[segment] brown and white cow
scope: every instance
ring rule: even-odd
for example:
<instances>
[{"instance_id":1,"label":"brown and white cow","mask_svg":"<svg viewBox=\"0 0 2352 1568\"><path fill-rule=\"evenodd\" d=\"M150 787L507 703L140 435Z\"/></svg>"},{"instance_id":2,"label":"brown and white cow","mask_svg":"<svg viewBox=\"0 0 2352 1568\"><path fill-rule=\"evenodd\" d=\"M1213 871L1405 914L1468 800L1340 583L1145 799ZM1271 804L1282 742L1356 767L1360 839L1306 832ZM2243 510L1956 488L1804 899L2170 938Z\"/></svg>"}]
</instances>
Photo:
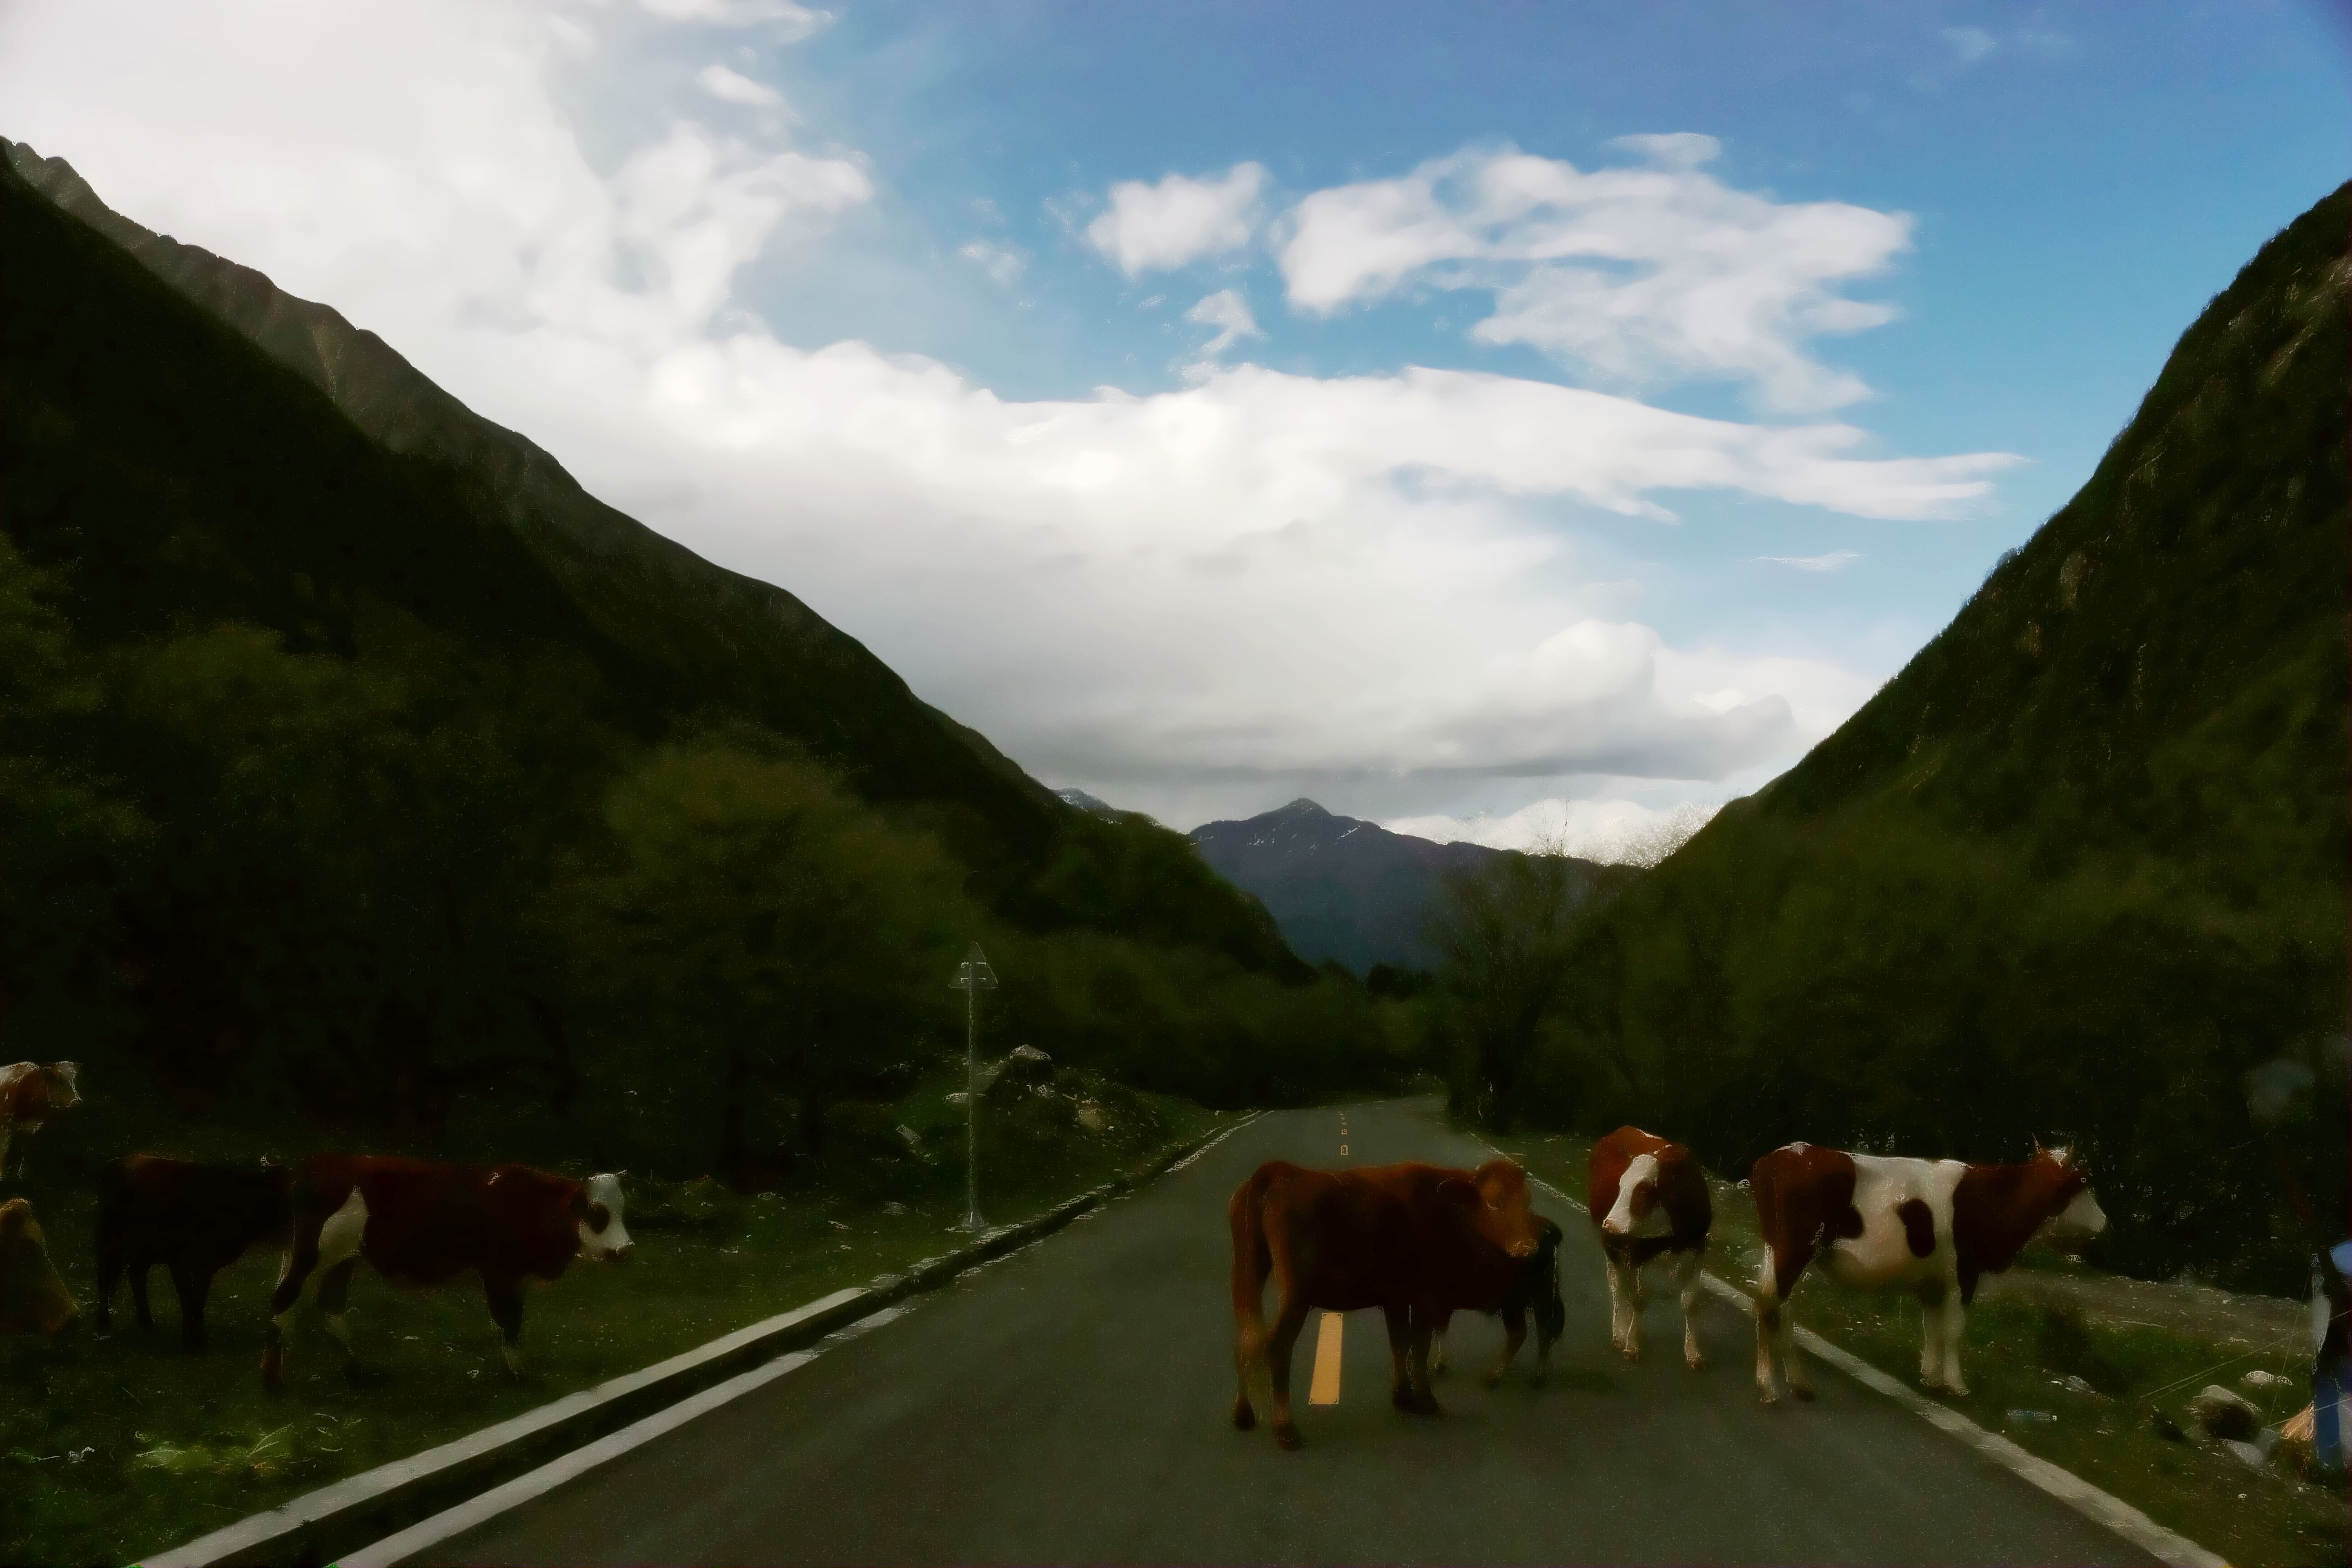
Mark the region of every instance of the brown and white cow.
<instances>
[{"instance_id":1,"label":"brown and white cow","mask_svg":"<svg viewBox=\"0 0 2352 1568\"><path fill-rule=\"evenodd\" d=\"M480 1275L509 1371L519 1373L523 1279L560 1278L574 1256L618 1261L631 1253L619 1175L605 1173L577 1181L514 1163L488 1168L401 1158L326 1154L310 1156L297 1166L291 1194L291 1241L272 1301L261 1371L267 1386L279 1384L284 1329L315 1270L324 1323L344 1350L346 1376L357 1369L345 1314L350 1275L362 1258L389 1282L430 1287L471 1269Z\"/></svg>"},{"instance_id":2,"label":"brown and white cow","mask_svg":"<svg viewBox=\"0 0 2352 1568\"><path fill-rule=\"evenodd\" d=\"M0 1334L34 1333L55 1337L72 1326L78 1317L78 1305L58 1277L30 1202L20 1197L0 1204Z\"/></svg>"},{"instance_id":3,"label":"brown and white cow","mask_svg":"<svg viewBox=\"0 0 2352 1568\"><path fill-rule=\"evenodd\" d=\"M179 1300L183 1347L194 1353L205 1343L205 1308L214 1276L257 1243L274 1239L284 1245L289 1230L289 1171L280 1164L230 1168L139 1153L111 1163L100 1173L96 1240L97 1284L96 1321L101 1332L111 1329L111 1302L117 1285L127 1271L139 1327L152 1328L147 1288L149 1269L160 1263L170 1271Z\"/></svg>"},{"instance_id":4,"label":"brown and white cow","mask_svg":"<svg viewBox=\"0 0 2352 1568\"><path fill-rule=\"evenodd\" d=\"M1437 1414L1427 1363L1431 1336L1456 1310L1502 1311L1506 1320L1507 1344L1489 1380L1497 1380L1525 1338L1525 1314L1533 1306L1538 1327L1538 1374L1560 1321L1555 1259L1560 1229L1532 1211L1525 1172L1500 1159L1471 1171L1410 1163L1329 1173L1269 1161L1237 1188L1227 1208L1234 1247L1231 1279L1239 1390L1232 1419L1244 1431L1268 1418L1280 1447L1296 1449L1302 1443L1289 1409L1289 1380L1295 1344L1310 1309L1341 1312L1377 1306L1384 1313L1393 1361L1392 1404L1411 1413ZM1264 1318L1264 1290L1270 1279L1276 1286L1277 1313L1270 1330ZM1530 1289L1533 1269L1549 1279L1548 1300L1539 1280Z\"/></svg>"},{"instance_id":5,"label":"brown and white cow","mask_svg":"<svg viewBox=\"0 0 2352 1568\"><path fill-rule=\"evenodd\" d=\"M1796 1142L1759 1158L1750 1177L1765 1250L1756 1294L1759 1390L1766 1404L1778 1398L1772 1372L1776 1351L1790 1393L1807 1401L1813 1395L1795 1347L1789 1300L1808 1263L1818 1256L1833 1278L1852 1286L1906 1289L1916 1295L1925 1308L1920 1374L1925 1387L1967 1394L1958 1359L1966 1310L1983 1274L2004 1271L2029 1240L2046 1226L2053 1236L2095 1237L2106 1223L2085 1173L2064 1149L2045 1152L2037 1143L2032 1160L2015 1164L1990 1165L1857 1154Z\"/></svg>"},{"instance_id":6,"label":"brown and white cow","mask_svg":"<svg viewBox=\"0 0 2352 1568\"><path fill-rule=\"evenodd\" d=\"M1696 1334L1694 1316L1712 1217L1712 1203L1704 1173L1686 1147L1628 1125L1596 1142L1588 1159L1588 1211L1601 1233L1611 1296L1612 1345L1629 1361L1639 1360L1639 1317L1647 1296L1641 1279L1643 1267L1661 1256L1672 1258L1684 1321L1684 1353L1687 1367L1696 1372L1706 1365Z\"/></svg>"},{"instance_id":7,"label":"brown and white cow","mask_svg":"<svg viewBox=\"0 0 2352 1568\"><path fill-rule=\"evenodd\" d=\"M80 1105L78 1085L79 1065L68 1060L45 1064L25 1061L0 1067L0 1179L13 1173L20 1182L23 1178L29 1137L38 1131L48 1117Z\"/></svg>"}]
</instances>

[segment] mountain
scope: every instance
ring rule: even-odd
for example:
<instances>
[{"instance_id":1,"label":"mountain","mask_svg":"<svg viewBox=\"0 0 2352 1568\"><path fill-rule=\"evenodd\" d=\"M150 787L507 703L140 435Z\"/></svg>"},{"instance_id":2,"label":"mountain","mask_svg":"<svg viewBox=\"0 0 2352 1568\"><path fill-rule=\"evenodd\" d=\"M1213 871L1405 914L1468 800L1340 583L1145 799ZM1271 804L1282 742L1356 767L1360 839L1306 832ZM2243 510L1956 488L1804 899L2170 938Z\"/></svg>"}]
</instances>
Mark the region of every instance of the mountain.
<instances>
[{"instance_id":1,"label":"mountain","mask_svg":"<svg viewBox=\"0 0 2352 1568\"><path fill-rule=\"evenodd\" d=\"M1550 1097L1526 1112L1601 1129L1629 1119L1692 1142L1727 1171L1795 1138L1979 1159L2022 1156L2032 1137L2077 1142L2116 1221L2100 1245L2110 1263L2145 1272L2200 1271L2260 1289L2300 1290L2307 1240L2282 1201L2273 1147L2315 1163L2304 1180L2345 1232L2343 1056L2347 991L2347 599L2352 548L2347 504L2348 187L2329 195L2268 244L2183 334L2153 387L2078 494L1993 570L1952 622L1839 731L1591 918L1580 939L1570 998L1542 1071ZM2298 1100L2300 1122L2266 1129L2251 1120L2249 1073L2336 1089Z\"/></svg>"},{"instance_id":2,"label":"mountain","mask_svg":"<svg viewBox=\"0 0 2352 1568\"><path fill-rule=\"evenodd\" d=\"M1055 792L1059 798L1070 806L1097 817L1116 820L1121 814L1118 808L1083 790L1073 787Z\"/></svg>"},{"instance_id":3,"label":"mountain","mask_svg":"<svg viewBox=\"0 0 2352 1568\"><path fill-rule=\"evenodd\" d=\"M985 905L1034 929L1081 926L1222 952L1253 969L1295 975L1300 968L1262 911L1191 867L1166 829L1075 812L972 730L920 700L881 660L782 588L718 567L592 497L541 447L466 408L383 342L326 306L288 296L260 272L150 231L109 209L68 163L3 138L11 237L5 345L16 382L93 445L213 507L218 526L208 570L166 574L187 611L237 615L288 632L323 622L293 595L298 581L314 597L368 594L493 640L546 637L594 660L612 685L624 729L654 735L693 715L736 714L759 724L846 777L862 799L908 814L950 847ZM111 550L118 578L101 589L83 563L84 613L102 622L156 589L164 577ZM406 497L331 539L306 520L335 515L341 491L373 486L379 500L402 488L432 489L425 526ZM307 476L265 473L272 448L321 452L322 443L354 450L348 480L321 464L317 490L302 493ZM196 316L223 324L331 405L331 420L213 338ZM228 503L258 484L280 500L285 527ZM37 562L89 533L77 523L26 547Z\"/></svg>"},{"instance_id":4,"label":"mountain","mask_svg":"<svg viewBox=\"0 0 2352 1568\"><path fill-rule=\"evenodd\" d=\"M1422 934L1423 924L1446 873L1476 868L1506 852L1467 843L1441 844L1389 831L1376 824L1332 814L1303 798L1247 820L1209 822L1188 835L1210 868L1264 903L1293 949L1310 963L1336 962L1362 975L1378 963L1419 970L1437 962Z\"/></svg>"}]
</instances>

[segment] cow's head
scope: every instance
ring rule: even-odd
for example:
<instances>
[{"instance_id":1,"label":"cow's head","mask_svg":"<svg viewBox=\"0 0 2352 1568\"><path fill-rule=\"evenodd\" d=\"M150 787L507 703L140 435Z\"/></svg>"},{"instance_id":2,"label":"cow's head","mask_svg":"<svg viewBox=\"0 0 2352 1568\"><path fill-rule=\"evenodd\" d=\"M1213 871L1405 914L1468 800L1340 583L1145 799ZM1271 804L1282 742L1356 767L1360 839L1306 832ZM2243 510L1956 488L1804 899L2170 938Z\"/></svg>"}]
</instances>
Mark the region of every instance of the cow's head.
<instances>
[{"instance_id":1,"label":"cow's head","mask_svg":"<svg viewBox=\"0 0 2352 1568\"><path fill-rule=\"evenodd\" d=\"M2044 1233L2053 1239L2085 1239L2100 1235L2108 1222L2090 1184L2089 1175L2074 1158L2068 1149L2044 1150L2037 1142L2032 1163L2035 1173L2048 1191Z\"/></svg>"},{"instance_id":2,"label":"cow's head","mask_svg":"<svg viewBox=\"0 0 2352 1568\"><path fill-rule=\"evenodd\" d=\"M634 1247L624 1221L625 1200L618 1173L593 1174L578 1190L576 1222L581 1255L591 1259L615 1261L626 1260Z\"/></svg>"},{"instance_id":3,"label":"cow's head","mask_svg":"<svg viewBox=\"0 0 2352 1568\"><path fill-rule=\"evenodd\" d=\"M1640 1232L1656 1211L1661 1160L1659 1154L1644 1152L1632 1159L1619 1178L1616 1201L1601 1223L1601 1229L1612 1236L1630 1236Z\"/></svg>"},{"instance_id":4,"label":"cow's head","mask_svg":"<svg viewBox=\"0 0 2352 1568\"><path fill-rule=\"evenodd\" d=\"M1479 1167L1468 1179L1452 1177L1440 1185L1440 1195L1456 1205L1475 1233L1514 1258L1529 1258L1537 1254L1549 1222L1534 1214L1530 1205L1528 1183L1523 1169L1508 1160L1496 1160Z\"/></svg>"},{"instance_id":5,"label":"cow's head","mask_svg":"<svg viewBox=\"0 0 2352 1568\"><path fill-rule=\"evenodd\" d=\"M72 1061L60 1061L46 1065L41 1070L48 1089L48 1109L52 1112L73 1109L81 1103L78 1089L79 1064Z\"/></svg>"},{"instance_id":6,"label":"cow's head","mask_svg":"<svg viewBox=\"0 0 2352 1568\"><path fill-rule=\"evenodd\" d=\"M49 1256L43 1232L27 1200L17 1198L0 1205L0 1332L34 1332L54 1336L71 1327L78 1316L78 1304L58 1278Z\"/></svg>"}]
</instances>

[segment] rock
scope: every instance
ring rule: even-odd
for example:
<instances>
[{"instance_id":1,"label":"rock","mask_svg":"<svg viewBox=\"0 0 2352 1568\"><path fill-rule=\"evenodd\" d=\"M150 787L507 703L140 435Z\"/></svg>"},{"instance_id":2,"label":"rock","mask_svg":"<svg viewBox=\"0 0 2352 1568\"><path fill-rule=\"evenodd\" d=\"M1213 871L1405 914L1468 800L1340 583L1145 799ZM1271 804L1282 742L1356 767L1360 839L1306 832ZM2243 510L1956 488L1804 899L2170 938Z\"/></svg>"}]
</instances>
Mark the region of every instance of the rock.
<instances>
[{"instance_id":1,"label":"rock","mask_svg":"<svg viewBox=\"0 0 2352 1568\"><path fill-rule=\"evenodd\" d=\"M2091 1384L2078 1375L2070 1374L2062 1380L2062 1385L2071 1392L2081 1395L2094 1395L2097 1392Z\"/></svg>"},{"instance_id":2,"label":"rock","mask_svg":"<svg viewBox=\"0 0 2352 1568\"><path fill-rule=\"evenodd\" d=\"M2267 1469L2269 1458L2263 1448L2253 1443L2232 1439L2221 1439L2217 1446L2238 1460L2249 1469L2259 1472Z\"/></svg>"},{"instance_id":3,"label":"rock","mask_svg":"<svg viewBox=\"0 0 2352 1568\"><path fill-rule=\"evenodd\" d=\"M1032 1091L1034 1096L1040 1099L1050 1100L1056 1098L1056 1091L1050 1083L1039 1083L1034 1085Z\"/></svg>"},{"instance_id":4,"label":"rock","mask_svg":"<svg viewBox=\"0 0 2352 1568\"><path fill-rule=\"evenodd\" d=\"M1050 1066L1051 1057L1041 1049L1026 1044L1015 1047L1008 1055L1007 1060L1039 1066Z\"/></svg>"},{"instance_id":5,"label":"rock","mask_svg":"<svg viewBox=\"0 0 2352 1568\"><path fill-rule=\"evenodd\" d=\"M902 1202L892 1201L884 1204L882 1211L886 1215L903 1216L908 1211L906 1206Z\"/></svg>"},{"instance_id":6,"label":"rock","mask_svg":"<svg viewBox=\"0 0 2352 1568\"><path fill-rule=\"evenodd\" d=\"M2252 1438L2263 1427L2262 1415L2252 1404L2234 1392L2219 1385L2207 1385L2189 1403L2189 1413L2207 1436L2227 1441L2245 1441Z\"/></svg>"},{"instance_id":7,"label":"rock","mask_svg":"<svg viewBox=\"0 0 2352 1568\"><path fill-rule=\"evenodd\" d=\"M904 1124L898 1124L895 1130L898 1137L911 1149L919 1149L920 1144L920 1135L913 1129Z\"/></svg>"},{"instance_id":8,"label":"rock","mask_svg":"<svg viewBox=\"0 0 2352 1568\"><path fill-rule=\"evenodd\" d=\"M2161 1410L2151 1412L2151 1426L2163 1440L2174 1442L2185 1442L2186 1435L2181 1427Z\"/></svg>"},{"instance_id":9,"label":"rock","mask_svg":"<svg viewBox=\"0 0 2352 1568\"><path fill-rule=\"evenodd\" d=\"M1077 1125L1088 1132L1100 1132L1106 1130L1108 1122L1103 1108L1097 1103L1090 1100L1082 1103L1076 1108L1076 1117Z\"/></svg>"},{"instance_id":10,"label":"rock","mask_svg":"<svg viewBox=\"0 0 2352 1568\"><path fill-rule=\"evenodd\" d=\"M2025 1427L2054 1425L2058 1417L2051 1412L2022 1408L2012 1408L2006 1413L2005 1425Z\"/></svg>"},{"instance_id":11,"label":"rock","mask_svg":"<svg viewBox=\"0 0 2352 1568\"><path fill-rule=\"evenodd\" d=\"M950 1091L945 1098L947 1104L959 1107L966 1105L970 1100L970 1094L963 1090Z\"/></svg>"},{"instance_id":12,"label":"rock","mask_svg":"<svg viewBox=\"0 0 2352 1568\"><path fill-rule=\"evenodd\" d=\"M2266 1389L2287 1386L2292 1380L2266 1370L2257 1369L2244 1373L2240 1381L2248 1387L2258 1389Z\"/></svg>"}]
</instances>

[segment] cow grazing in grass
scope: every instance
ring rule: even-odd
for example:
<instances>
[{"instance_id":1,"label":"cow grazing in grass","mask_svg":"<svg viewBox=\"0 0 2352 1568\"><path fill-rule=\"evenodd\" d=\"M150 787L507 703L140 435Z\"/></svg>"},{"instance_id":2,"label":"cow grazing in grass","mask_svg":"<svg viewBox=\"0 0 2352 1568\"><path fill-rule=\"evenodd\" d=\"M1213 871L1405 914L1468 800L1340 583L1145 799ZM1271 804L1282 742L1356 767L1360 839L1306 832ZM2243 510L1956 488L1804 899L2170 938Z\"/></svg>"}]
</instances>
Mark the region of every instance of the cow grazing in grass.
<instances>
[{"instance_id":1,"label":"cow grazing in grass","mask_svg":"<svg viewBox=\"0 0 2352 1568\"><path fill-rule=\"evenodd\" d=\"M46 1064L25 1061L0 1067L0 1179L11 1174L22 1181L30 1137L39 1131L48 1117L80 1105L78 1085L79 1065L69 1060Z\"/></svg>"},{"instance_id":2,"label":"cow grazing in grass","mask_svg":"<svg viewBox=\"0 0 2352 1568\"><path fill-rule=\"evenodd\" d=\"M1849 1285L1912 1290L1925 1308L1921 1377L1924 1386L1966 1394L1958 1356L1966 1310L1983 1274L2005 1270L2028 1241L2046 1226L2053 1236L2095 1237L2106 1224L2087 1177L2065 1150L2042 1151L2022 1164L1988 1165L1855 1154L1798 1142L1758 1159L1750 1177L1765 1252L1756 1291L1759 1391L1766 1403L1777 1399L1772 1366L1776 1352L1790 1392L1801 1400L1813 1396L1794 1345L1789 1300L1808 1263L1818 1256L1833 1277Z\"/></svg>"},{"instance_id":3,"label":"cow grazing in grass","mask_svg":"<svg viewBox=\"0 0 2352 1568\"><path fill-rule=\"evenodd\" d=\"M608 1173L576 1181L514 1163L487 1168L398 1158L328 1154L310 1156L296 1168L291 1192L291 1240L271 1304L261 1373L269 1387L280 1382L283 1331L315 1271L324 1323L344 1350L346 1376L357 1371L345 1314L350 1277L361 1258L394 1283L430 1287L471 1269L480 1275L509 1370L519 1373L523 1280L559 1279L575 1256L616 1261L630 1256L620 1178Z\"/></svg>"},{"instance_id":4,"label":"cow grazing in grass","mask_svg":"<svg viewBox=\"0 0 2352 1568\"><path fill-rule=\"evenodd\" d=\"M1412 1413L1437 1414L1428 1383L1431 1336L1456 1310L1505 1311L1509 1339L1496 1378L1523 1341L1528 1306L1537 1307L1540 1359L1561 1316L1554 1274L1548 1303L1528 1272L1559 1239L1559 1226L1531 1211L1526 1173L1513 1163L1497 1160L1473 1172L1412 1163L1326 1173L1271 1161L1238 1186L1227 1208L1234 1247L1231 1276L1239 1392L1232 1419L1244 1431L1269 1418L1280 1447L1296 1449L1302 1442L1289 1410L1289 1381L1294 1349L1308 1311L1380 1308L1385 1316L1393 1361L1392 1404ZM1276 1315L1270 1329L1264 1318L1264 1292L1269 1279L1276 1288Z\"/></svg>"},{"instance_id":5,"label":"cow grazing in grass","mask_svg":"<svg viewBox=\"0 0 2352 1568\"><path fill-rule=\"evenodd\" d=\"M288 1238L289 1172L283 1166L228 1167L142 1154L115 1161L100 1171L96 1229L97 1322L101 1331L111 1328L111 1302L118 1283L127 1272L138 1325L152 1328L147 1286L149 1271L159 1263L170 1271L179 1303L182 1344L189 1352L200 1352L205 1344L205 1308L215 1274L257 1243Z\"/></svg>"},{"instance_id":6,"label":"cow grazing in grass","mask_svg":"<svg viewBox=\"0 0 2352 1568\"><path fill-rule=\"evenodd\" d=\"M28 1201L20 1197L0 1204L0 1334L59 1335L75 1324L79 1306L58 1277L47 1249L46 1237Z\"/></svg>"},{"instance_id":7,"label":"cow grazing in grass","mask_svg":"<svg viewBox=\"0 0 2352 1568\"><path fill-rule=\"evenodd\" d=\"M1601 1233L1612 1298L1612 1343L1629 1362L1639 1358L1639 1315L1645 1300L1641 1270L1660 1256L1672 1258L1683 1315L1685 1363L1695 1372L1706 1364L1696 1336L1694 1315L1712 1218L1712 1205L1705 1175L1687 1148L1627 1125L1595 1142L1588 1161L1588 1211Z\"/></svg>"}]
</instances>

